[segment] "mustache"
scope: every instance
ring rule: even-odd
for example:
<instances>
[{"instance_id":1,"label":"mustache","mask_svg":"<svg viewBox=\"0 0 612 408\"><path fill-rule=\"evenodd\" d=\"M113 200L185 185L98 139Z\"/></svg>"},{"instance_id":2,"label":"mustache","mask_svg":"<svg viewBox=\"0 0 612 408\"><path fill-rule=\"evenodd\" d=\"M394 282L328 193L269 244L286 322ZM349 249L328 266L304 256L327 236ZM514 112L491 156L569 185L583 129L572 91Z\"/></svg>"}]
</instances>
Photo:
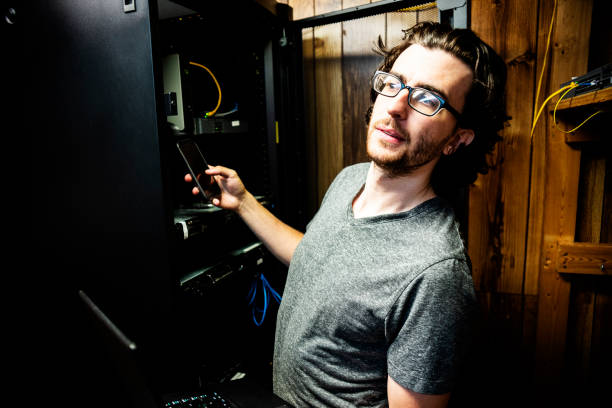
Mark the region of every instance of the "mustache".
<instances>
[{"instance_id":1,"label":"mustache","mask_svg":"<svg viewBox=\"0 0 612 408\"><path fill-rule=\"evenodd\" d=\"M384 118L373 122L371 125L374 128L379 127L383 127L389 129L391 129L401 135L406 141L410 141L410 137L408 133L398 125L396 121L392 118Z\"/></svg>"}]
</instances>

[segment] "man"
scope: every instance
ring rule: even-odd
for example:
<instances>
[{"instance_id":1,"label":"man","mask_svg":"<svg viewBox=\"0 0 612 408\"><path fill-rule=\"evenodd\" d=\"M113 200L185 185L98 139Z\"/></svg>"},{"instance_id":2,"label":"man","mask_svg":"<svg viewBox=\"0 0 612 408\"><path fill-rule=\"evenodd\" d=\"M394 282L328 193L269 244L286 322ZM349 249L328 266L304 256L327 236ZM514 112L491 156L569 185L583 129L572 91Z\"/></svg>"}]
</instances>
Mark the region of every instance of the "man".
<instances>
[{"instance_id":1,"label":"man","mask_svg":"<svg viewBox=\"0 0 612 408\"><path fill-rule=\"evenodd\" d=\"M380 51L386 58L372 80L372 106L368 113L367 152L372 162L349 166L334 179L305 235L281 222L253 199L234 171L217 165L206 172L220 184L223 193L212 201L214 205L236 211L274 255L290 267L277 322L274 358L274 392L296 406L343 407L347 406L436 407L446 406L466 354L477 309L468 258L453 213L440 196L474 181L478 172L486 171L486 154L491 150L506 119L504 108L505 67L503 61L469 30L456 30L434 23L422 23L407 32L406 43L387 51L379 39Z\"/></svg>"}]
</instances>

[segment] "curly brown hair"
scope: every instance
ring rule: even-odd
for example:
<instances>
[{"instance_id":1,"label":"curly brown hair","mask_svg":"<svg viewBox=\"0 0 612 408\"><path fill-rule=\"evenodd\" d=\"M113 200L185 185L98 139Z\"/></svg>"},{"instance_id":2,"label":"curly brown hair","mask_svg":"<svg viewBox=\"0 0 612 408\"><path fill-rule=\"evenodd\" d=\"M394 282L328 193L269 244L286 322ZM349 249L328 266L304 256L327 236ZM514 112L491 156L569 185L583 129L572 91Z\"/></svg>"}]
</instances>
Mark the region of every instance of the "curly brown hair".
<instances>
[{"instance_id":1,"label":"curly brown hair","mask_svg":"<svg viewBox=\"0 0 612 408\"><path fill-rule=\"evenodd\" d=\"M426 48L446 51L466 63L474 73L473 81L467 95L463 112L459 120L458 126L473 130L475 135L472 143L467 146L461 146L453 155L442 155L433 172L431 182L436 193L442 195L451 194L459 188L468 186L476 180L478 173L485 174L490 168L486 156L491 153L496 143L501 140L499 133L510 118L506 115L505 96L506 74L506 64L498 54L472 31L468 29L454 29L448 25L431 22L422 22L405 31L405 41L388 50L379 36L376 52L385 58L377 70L389 72L395 61L402 52L411 45L418 44ZM378 94L372 90L370 95L371 105L366 114L366 122L369 123L374 102Z\"/></svg>"}]
</instances>

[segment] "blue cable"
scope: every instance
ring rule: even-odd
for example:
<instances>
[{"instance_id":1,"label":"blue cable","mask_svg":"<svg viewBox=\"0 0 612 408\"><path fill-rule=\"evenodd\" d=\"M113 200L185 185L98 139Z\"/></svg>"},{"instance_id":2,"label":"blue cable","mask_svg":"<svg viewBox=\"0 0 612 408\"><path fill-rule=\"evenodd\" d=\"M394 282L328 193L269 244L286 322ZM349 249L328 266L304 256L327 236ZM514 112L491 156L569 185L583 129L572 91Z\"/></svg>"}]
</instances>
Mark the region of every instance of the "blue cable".
<instances>
[{"instance_id":1,"label":"blue cable","mask_svg":"<svg viewBox=\"0 0 612 408\"><path fill-rule=\"evenodd\" d=\"M249 299L249 306L251 306L253 320L256 326L260 327L264 320L269 304L269 298L271 293L273 299L277 301L280 305L282 298L271 286L262 273L261 273L253 279L247 298ZM260 281L261 283L264 303L263 308L257 307L255 301L257 293L257 288ZM257 320L256 312L261 313L261 318Z\"/></svg>"},{"instance_id":2,"label":"blue cable","mask_svg":"<svg viewBox=\"0 0 612 408\"><path fill-rule=\"evenodd\" d=\"M269 290L272 294L275 299L279 304L282 299L282 297L274 290L265 277L262 272L261 277L261 278L265 285Z\"/></svg>"}]
</instances>

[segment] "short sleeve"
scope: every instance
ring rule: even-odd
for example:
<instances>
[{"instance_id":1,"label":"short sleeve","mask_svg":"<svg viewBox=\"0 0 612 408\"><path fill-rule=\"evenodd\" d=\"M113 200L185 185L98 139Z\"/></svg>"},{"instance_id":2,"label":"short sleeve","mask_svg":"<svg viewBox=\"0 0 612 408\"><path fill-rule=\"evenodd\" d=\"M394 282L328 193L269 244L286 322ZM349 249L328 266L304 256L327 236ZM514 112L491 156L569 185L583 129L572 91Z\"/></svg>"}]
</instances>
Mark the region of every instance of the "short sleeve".
<instances>
[{"instance_id":1,"label":"short sleeve","mask_svg":"<svg viewBox=\"0 0 612 408\"><path fill-rule=\"evenodd\" d=\"M474 333L477 314L477 303L469 266L465 260L450 259L432 265L420 274L406 287L389 312L385 323L386 334L389 345L387 357L388 374L399 384L406 388L416 392L428 394L443 394L451 391L469 348Z\"/></svg>"}]
</instances>

